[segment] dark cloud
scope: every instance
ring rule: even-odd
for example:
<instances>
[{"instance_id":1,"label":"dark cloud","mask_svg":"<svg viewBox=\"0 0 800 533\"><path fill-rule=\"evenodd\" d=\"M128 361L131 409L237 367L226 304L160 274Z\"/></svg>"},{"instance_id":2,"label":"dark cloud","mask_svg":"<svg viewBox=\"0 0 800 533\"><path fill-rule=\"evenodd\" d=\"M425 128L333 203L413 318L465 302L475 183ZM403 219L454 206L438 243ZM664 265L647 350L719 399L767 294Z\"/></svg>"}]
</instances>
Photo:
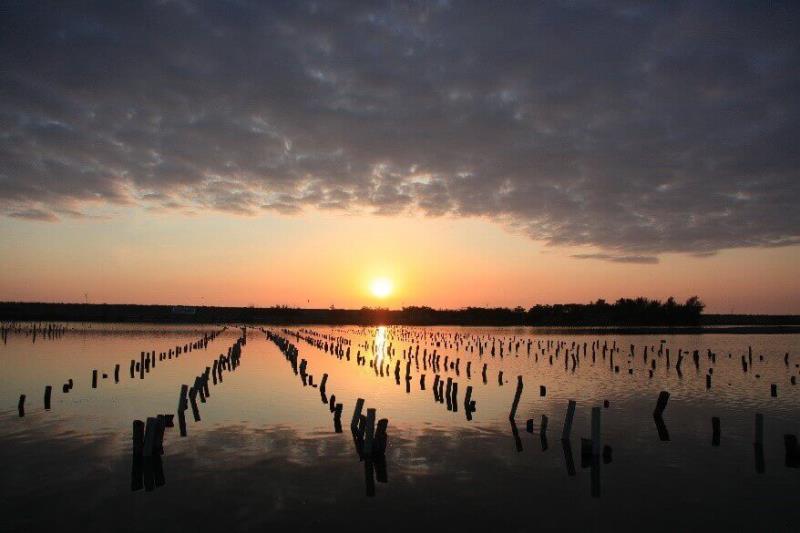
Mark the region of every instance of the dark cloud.
<instances>
[{"instance_id":1,"label":"dark cloud","mask_svg":"<svg viewBox=\"0 0 800 533\"><path fill-rule=\"evenodd\" d=\"M392 215L411 213L489 218L555 245L589 245L616 261L651 262L655 253L674 251L705 255L730 247L800 244L800 149L800 7L795 3L616 3L611 7L593 2L498 4L483 2L387 4L184 2L5 2L0 27L0 210L10 216L50 220L66 210L78 213L93 205L140 204L150 209L215 210L246 216L269 211L294 214L308 207Z\"/></svg>"}]
</instances>

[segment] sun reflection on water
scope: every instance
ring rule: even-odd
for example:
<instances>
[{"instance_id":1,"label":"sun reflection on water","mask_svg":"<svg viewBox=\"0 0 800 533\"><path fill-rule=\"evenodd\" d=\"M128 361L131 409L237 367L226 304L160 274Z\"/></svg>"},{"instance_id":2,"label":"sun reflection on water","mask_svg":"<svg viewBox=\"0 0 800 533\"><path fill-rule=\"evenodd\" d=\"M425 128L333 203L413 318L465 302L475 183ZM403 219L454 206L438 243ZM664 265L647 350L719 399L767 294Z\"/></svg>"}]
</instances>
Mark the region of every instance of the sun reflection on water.
<instances>
[{"instance_id":1,"label":"sun reflection on water","mask_svg":"<svg viewBox=\"0 0 800 533\"><path fill-rule=\"evenodd\" d=\"M380 326L376 329L374 343L374 348L376 364L380 366L383 362L386 352L387 328L384 326Z\"/></svg>"}]
</instances>

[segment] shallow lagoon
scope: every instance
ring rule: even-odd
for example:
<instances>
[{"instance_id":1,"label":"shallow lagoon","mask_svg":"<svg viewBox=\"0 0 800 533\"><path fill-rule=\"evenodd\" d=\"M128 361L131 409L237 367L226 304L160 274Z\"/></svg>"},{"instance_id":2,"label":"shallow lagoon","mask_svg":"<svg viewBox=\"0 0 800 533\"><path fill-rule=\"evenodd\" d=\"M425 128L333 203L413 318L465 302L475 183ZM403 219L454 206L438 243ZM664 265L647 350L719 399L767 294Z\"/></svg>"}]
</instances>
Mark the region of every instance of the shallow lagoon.
<instances>
[{"instance_id":1,"label":"shallow lagoon","mask_svg":"<svg viewBox=\"0 0 800 533\"><path fill-rule=\"evenodd\" d=\"M141 379L128 375L128 364L144 351L166 352L217 331L218 327L112 324L80 324L55 337L11 332L0 347L0 446L3 530L79 529L84 530L168 530L344 527L354 530L426 528L531 530L536 528L684 530L734 528L779 531L800 528L800 470L787 463L784 434L800 434L800 391L790 380L799 373L800 335L588 335L521 328L373 328L306 326L289 330L322 340L325 335L350 342L349 362L291 336L316 383L327 373L327 394L343 404L343 433L335 433L332 413L316 387L303 383L279 350L260 330L249 328L239 367L211 390L208 401L199 405L201 421L187 420L187 437L180 437L177 426L166 431L161 467L149 483L137 484L132 472L131 421L176 411L181 384L188 384L239 338L241 330L231 326L203 348L160 361ZM348 425L357 397L390 421L385 473L359 459ZM439 375L459 383L455 411L433 399L433 372L422 356L436 349L441 358L460 359L459 373L440 364ZM580 438L590 436L590 407L609 405L601 410L603 444L612 447L611 461L582 461ZM663 440L652 417L659 391L672 393L663 416L670 440ZM569 399L578 402L569 448L559 439ZM763 457L754 450L754 413L765 415ZM524 384L514 429L508 418L519 374ZM403 350L421 346L406 382ZM463 403L466 386L472 386L476 409L469 421ZM712 416L721 418L720 446L712 446ZM43 410L44 386L53 385L51 410ZM377 358L390 368L382 377L369 363ZM741 360L752 346L753 364L743 373ZM17 411L19 394L27 394L24 418ZM550 418L545 441L540 434L541 415ZM684 353L681 376L675 369L678 350ZM92 369L99 370L98 388L91 388ZM119 384L113 381L114 364L121 364ZM367 357L367 365L356 365L356 351ZM63 394L62 385L72 377L75 387ZM711 389L705 385L708 368L713 368ZM692 350L699 350L699 369L692 360ZM399 381L393 373L398 359L402 368ZM525 431L528 418L534 419L533 433ZM420 374L426 374L426 390L420 390ZM487 382L481 377L482 364L487 363ZM777 397L771 397L770 384L777 384ZM493 357L488 347L494 341L498 349ZM610 347L618 346L611 366ZM581 354L572 359L574 341ZM487 346L480 356L477 341ZM609 348L604 360L599 347Z\"/></svg>"}]
</instances>

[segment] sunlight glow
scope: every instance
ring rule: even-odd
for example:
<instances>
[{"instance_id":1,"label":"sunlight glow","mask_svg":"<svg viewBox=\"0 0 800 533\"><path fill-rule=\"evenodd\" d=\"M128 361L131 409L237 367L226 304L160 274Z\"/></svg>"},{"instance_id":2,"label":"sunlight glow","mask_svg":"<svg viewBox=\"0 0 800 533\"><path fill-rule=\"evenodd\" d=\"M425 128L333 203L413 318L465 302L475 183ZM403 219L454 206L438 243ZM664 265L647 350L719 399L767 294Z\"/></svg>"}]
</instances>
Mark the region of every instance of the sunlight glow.
<instances>
[{"instance_id":1,"label":"sunlight glow","mask_svg":"<svg viewBox=\"0 0 800 533\"><path fill-rule=\"evenodd\" d=\"M391 294L393 289L393 284L388 278L382 277L373 280L370 285L370 290L373 295L378 298L385 298Z\"/></svg>"},{"instance_id":2,"label":"sunlight glow","mask_svg":"<svg viewBox=\"0 0 800 533\"><path fill-rule=\"evenodd\" d=\"M373 353L375 357L375 364L381 367L386 353L387 328L384 326L379 326L375 332L375 337L373 343Z\"/></svg>"}]
</instances>

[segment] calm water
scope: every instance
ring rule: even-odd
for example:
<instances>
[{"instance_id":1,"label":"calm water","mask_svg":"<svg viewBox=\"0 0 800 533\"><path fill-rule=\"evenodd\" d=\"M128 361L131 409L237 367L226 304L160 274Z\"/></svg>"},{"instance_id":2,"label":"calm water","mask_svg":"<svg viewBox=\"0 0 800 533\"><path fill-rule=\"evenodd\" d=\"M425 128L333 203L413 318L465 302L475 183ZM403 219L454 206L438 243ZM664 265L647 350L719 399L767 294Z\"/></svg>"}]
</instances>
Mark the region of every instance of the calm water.
<instances>
[{"instance_id":1,"label":"calm water","mask_svg":"<svg viewBox=\"0 0 800 533\"><path fill-rule=\"evenodd\" d=\"M176 412L181 384L189 384L242 336L240 328L229 327L205 347L158 361L143 379L129 374L130 361L145 351L164 352L197 341L220 327L82 324L54 337L11 332L0 346L0 502L0 531L26 531L47 529L189 531L339 527L351 530L405 530L409 528L460 530L608 529L797 531L800 527L800 471L787 456L784 434L800 435L800 388L790 382L800 371L800 335L607 336L545 333L527 328L372 328L307 326L290 330L314 339L336 338L350 358L338 357L284 333L298 349L316 386L327 372L326 394L343 404L342 433L335 433L333 416L318 387L303 383L276 345L257 329L249 329L238 368L211 389L207 403L199 403L199 423L187 412L187 437L181 437L177 426L166 430L161 468L134 473L131 449L132 420ZM357 397L389 422L385 469L360 460L349 427ZM608 408L601 408L602 440L613 451L607 460L581 460L581 437L590 437L590 410L608 400ZM433 397L434 371L422 354L441 354L438 374L459 383L454 410ZM669 440L654 422L653 410L661 390L672 393L663 417ZM560 440L569 399L578 402L569 447ZM753 446L755 413L764 415L763 453ZM508 419L519 374L524 385L513 428ZM721 418L720 446L712 446L712 416ZM471 385L475 412L465 411L464 394ZM44 386L53 386L50 411L43 408ZM458 369L444 369L444 357L460 360ZM542 414L550 419L545 439L540 432ZM20 394L27 394L23 418L17 408ZM412 352L409 381L404 350ZM119 383L114 382L114 364L121 364ZM679 349L684 355L680 375L676 369ZM384 375L369 365L377 359L384 368ZM752 346L752 365L741 367ZM74 386L67 394L61 388L71 378ZM394 375L396 361L402 362L399 380ZM98 369L98 385L92 389L93 370ZM526 431L526 419L533 419L533 433ZM357 364L356 352L366 357L366 364ZM699 369L691 355L699 349ZM712 367L711 388L705 382Z\"/></svg>"}]
</instances>

